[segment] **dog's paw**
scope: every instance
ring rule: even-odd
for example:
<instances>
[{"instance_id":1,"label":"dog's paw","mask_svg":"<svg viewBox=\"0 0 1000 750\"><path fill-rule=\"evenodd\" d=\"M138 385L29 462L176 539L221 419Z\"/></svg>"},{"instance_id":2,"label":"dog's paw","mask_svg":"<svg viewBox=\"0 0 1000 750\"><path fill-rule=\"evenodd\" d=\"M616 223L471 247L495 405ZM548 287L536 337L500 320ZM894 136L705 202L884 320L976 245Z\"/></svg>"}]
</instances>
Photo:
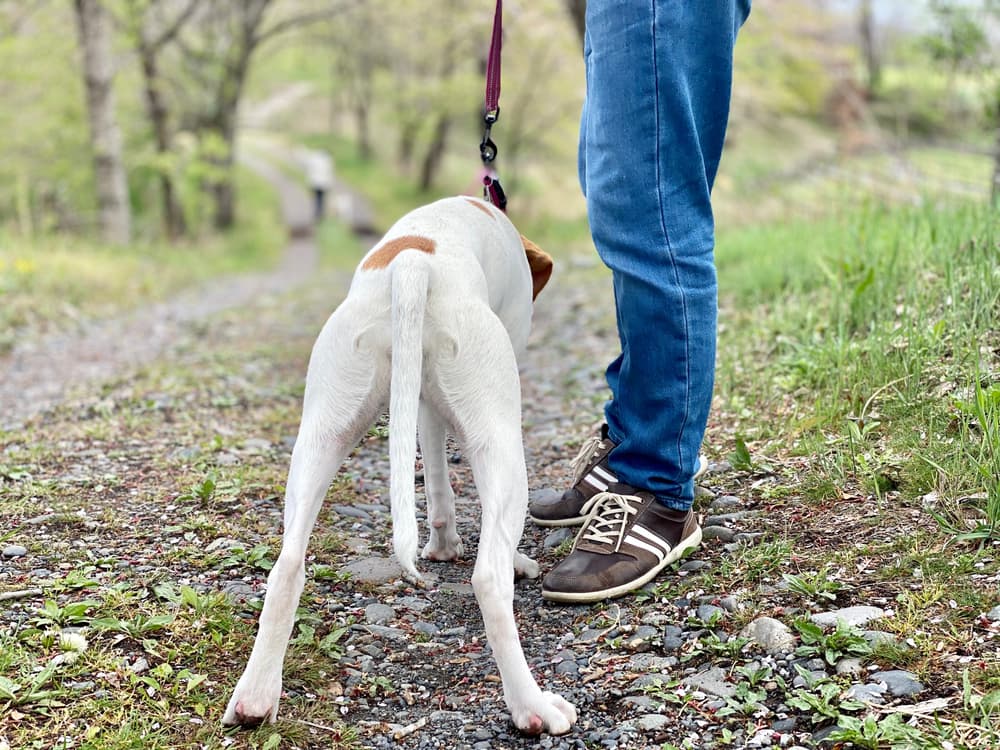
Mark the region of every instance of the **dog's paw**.
<instances>
[{"instance_id":1,"label":"dog's paw","mask_svg":"<svg viewBox=\"0 0 1000 750\"><path fill-rule=\"evenodd\" d=\"M421 555L423 559L442 562L447 561L453 561L461 558L464 554L464 546L459 538L455 536L455 539L449 543L432 538L425 546L422 551Z\"/></svg>"},{"instance_id":2,"label":"dog's paw","mask_svg":"<svg viewBox=\"0 0 1000 750\"><path fill-rule=\"evenodd\" d=\"M519 730L526 734L537 735L544 732L554 735L559 735L567 733L578 718L574 706L559 695L547 691L540 693L537 699L529 704L518 707L511 707L512 719Z\"/></svg>"},{"instance_id":3,"label":"dog's paw","mask_svg":"<svg viewBox=\"0 0 1000 750\"><path fill-rule=\"evenodd\" d=\"M523 578L534 579L540 576L540 567L535 561L519 552L515 552L514 565L515 578Z\"/></svg>"},{"instance_id":4,"label":"dog's paw","mask_svg":"<svg viewBox=\"0 0 1000 750\"><path fill-rule=\"evenodd\" d=\"M280 681L275 688L274 686L259 690L244 687L238 685L231 698L222 719L223 725L253 727L260 725L266 721L272 723L276 720L281 690Z\"/></svg>"}]
</instances>

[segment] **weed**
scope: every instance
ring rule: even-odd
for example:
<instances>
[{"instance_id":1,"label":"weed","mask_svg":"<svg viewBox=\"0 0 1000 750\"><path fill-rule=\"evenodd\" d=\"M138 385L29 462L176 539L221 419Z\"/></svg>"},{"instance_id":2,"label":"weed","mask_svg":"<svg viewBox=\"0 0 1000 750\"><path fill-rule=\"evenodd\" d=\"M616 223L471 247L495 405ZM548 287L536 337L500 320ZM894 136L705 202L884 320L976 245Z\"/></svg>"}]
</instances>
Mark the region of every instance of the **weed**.
<instances>
[{"instance_id":1,"label":"weed","mask_svg":"<svg viewBox=\"0 0 1000 750\"><path fill-rule=\"evenodd\" d=\"M871 647L859 631L842 620L838 621L836 628L828 634L818 625L808 620L798 619L792 623L801 636L802 644L796 650L796 655L804 657L821 657L832 666L846 656L865 656L871 653Z\"/></svg>"},{"instance_id":2,"label":"weed","mask_svg":"<svg viewBox=\"0 0 1000 750\"><path fill-rule=\"evenodd\" d=\"M839 592L843 590L844 586L832 576L830 568L824 566L822 570L797 574L783 573L782 578L787 583L789 590L812 602L823 600L830 602L835 601Z\"/></svg>"}]
</instances>

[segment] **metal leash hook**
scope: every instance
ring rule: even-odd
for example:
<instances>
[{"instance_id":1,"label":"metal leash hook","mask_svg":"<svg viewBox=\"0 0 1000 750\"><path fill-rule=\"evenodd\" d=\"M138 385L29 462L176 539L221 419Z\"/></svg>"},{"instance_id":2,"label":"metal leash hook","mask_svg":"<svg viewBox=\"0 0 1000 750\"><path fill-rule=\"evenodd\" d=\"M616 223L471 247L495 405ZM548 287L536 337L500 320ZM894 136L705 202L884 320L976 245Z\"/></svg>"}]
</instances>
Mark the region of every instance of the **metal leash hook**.
<instances>
[{"instance_id":1,"label":"metal leash hook","mask_svg":"<svg viewBox=\"0 0 1000 750\"><path fill-rule=\"evenodd\" d=\"M497 155L498 148L491 138L491 129L498 119L500 114L499 101L501 85L502 8L502 0L497 0L495 10L491 40L486 69L486 88L483 111L484 125L484 132L480 147L480 153L484 168L483 185L483 198L505 212L507 199L492 164Z\"/></svg>"},{"instance_id":2,"label":"metal leash hook","mask_svg":"<svg viewBox=\"0 0 1000 750\"><path fill-rule=\"evenodd\" d=\"M499 117L499 107L498 109L484 113L484 134L480 146L480 153L483 163L487 166L495 160L498 150L496 145L491 138L491 130L494 123L496 123Z\"/></svg>"}]
</instances>

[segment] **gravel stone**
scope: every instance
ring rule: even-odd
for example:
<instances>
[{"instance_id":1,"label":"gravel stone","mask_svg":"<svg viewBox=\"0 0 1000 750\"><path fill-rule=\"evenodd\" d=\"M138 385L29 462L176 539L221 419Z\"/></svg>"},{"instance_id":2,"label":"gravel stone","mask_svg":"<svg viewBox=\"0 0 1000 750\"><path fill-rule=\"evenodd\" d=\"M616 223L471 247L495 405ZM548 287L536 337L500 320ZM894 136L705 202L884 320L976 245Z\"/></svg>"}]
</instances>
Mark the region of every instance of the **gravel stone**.
<instances>
[{"instance_id":1,"label":"gravel stone","mask_svg":"<svg viewBox=\"0 0 1000 750\"><path fill-rule=\"evenodd\" d=\"M19 557L27 555L28 551L24 546L18 545L9 545L4 547L2 553L3 557L12 558Z\"/></svg>"},{"instance_id":2,"label":"gravel stone","mask_svg":"<svg viewBox=\"0 0 1000 750\"><path fill-rule=\"evenodd\" d=\"M715 539L725 542L731 542L735 539L737 532L733 529L719 525L707 525L702 530L702 538L706 540L711 540Z\"/></svg>"},{"instance_id":3,"label":"gravel stone","mask_svg":"<svg viewBox=\"0 0 1000 750\"><path fill-rule=\"evenodd\" d=\"M715 619L720 620L724 619L726 615L726 611L720 607L709 604L702 604L697 607L696 614L697 618L703 622L707 623Z\"/></svg>"},{"instance_id":4,"label":"gravel stone","mask_svg":"<svg viewBox=\"0 0 1000 750\"><path fill-rule=\"evenodd\" d=\"M723 698L728 698L736 695L736 686L725 680L727 672L719 667L711 667L683 678L683 683L694 690L699 690L705 693Z\"/></svg>"},{"instance_id":5,"label":"gravel stone","mask_svg":"<svg viewBox=\"0 0 1000 750\"><path fill-rule=\"evenodd\" d=\"M815 614L810 618L814 623L824 627L836 627L837 623L842 620L849 625L856 627L863 627L873 620L877 620L886 616L885 610L872 606L854 606L828 612Z\"/></svg>"},{"instance_id":6,"label":"gravel stone","mask_svg":"<svg viewBox=\"0 0 1000 750\"><path fill-rule=\"evenodd\" d=\"M349 575L352 580L362 583L377 584L387 583L402 577L402 570L395 558L385 558L375 556L354 560L342 568L340 572Z\"/></svg>"},{"instance_id":7,"label":"gravel stone","mask_svg":"<svg viewBox=\"0 0 1000 750\"><path fill-rule=\"evenodd\" d=\"M863 671L863 667L861 659L853 657L846 657L839 660L836 665L835 670L838 675L860 675Z\"/></svg>"},{"instance_id":8,"label":"gravel stone","mask_svg":"<svg viewBox=\"0 0 1000 750\"><path fill-rule=\"evenodd\" d=\"M669 717L656 713L642 715L636 722L637 728L645 732L656 732L665 729L669 723Z\"/></svg>"},{"instance_id":9,"label":"gravel stone","mask_svg":"<svg viewBox=\"0 0 1000 750\"><path fill-rule=\"evenodd\" d=\"M543 543L544 549L554 549L567 540L573 538L576 532L576 527L563 527L555 529L547 534Z\"/></svg>"},{"instance_id":10,"label":"gravel stone","mask_svg":"<svg viewBox=\"0 0 1000 750\"><path fill-rule=\"evenodd\" d=\"M992 622L1000 622L1000 605L998 605L985 614L986 618Z\"/></svg>"},{"instance_id":11,"label":"gravel stone","mask_svg":"<svg viewBox=\"0 0 1000 750\"><path fill-rule=\"evenodd\" d=\"M724 510L728 508L739 507L743 502L737 497L729 495L725 495L715 499L709 506L710 510Z\"/></svg>"},{"instance_id":12,"label":"gravel stone","mask_svg":"<svg viewBox=\"0 0 1000 750\"><path fill-rule=\"evenodd\" d=\"M870 681L885 684L889 693L896 697L906 697L915 695L924 690L924 685L918 681L913 673L902 670L888 670L874 673L870 675Z\"/></svg>"},{"instance_id":13,"label":"gravel stone","mask_svg":"<svg viewBox=\"0 0 1000 750\"><path fill-rule=\"evenodd\" d=\"M365 609L365 621L370 624L383 624L395 620L397 616L396 611L391 607L387 605L379 603L374 603L368 605Z\"/></svg>"},{"instance_id":14,"label":"gravel stone","mask_svg":"<svg viewBox=\"0 0 1000 750\"><path fill-rule=\"evenodd\" d=\"M882 705L885 701L884 695L887 691L887 687L882 684L870 684L856 684L850 687L846 693L845 697L873 705Z\"/></svg>"},{"instance_id":15,"label":"gravel stone","mask_svg":"<svg viewBox=\"0 0 1000 750\"><path fill-rule=\"evenodd\" d=\"M740 637L749 638L755 643L761 646L766 652L772 656L790 652L795 648L796 638L785 624L778 620L768 617L760 617L745 626L740 633Z\"/></svg>"},{"instance_id":16,"label":"gravel stone","mask_svg":"<svg viewBox=\"0 0 1000 750\"><path fill-rule=\"evenodd\" d=\"M711 568L712 566L710 562L703 560L688 560L680 565L678 570L684 572L696 572L700 570L706 570Z\"/></svg>"}]
</instances>

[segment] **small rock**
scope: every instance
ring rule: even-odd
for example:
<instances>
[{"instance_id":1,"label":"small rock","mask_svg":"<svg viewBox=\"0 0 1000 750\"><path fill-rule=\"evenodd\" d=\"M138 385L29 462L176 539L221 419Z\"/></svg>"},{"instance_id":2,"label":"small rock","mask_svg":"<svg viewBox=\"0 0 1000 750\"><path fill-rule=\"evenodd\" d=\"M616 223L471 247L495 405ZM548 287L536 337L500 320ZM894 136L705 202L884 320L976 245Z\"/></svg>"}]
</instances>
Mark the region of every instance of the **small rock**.
<instances>
[{"instance_id":1,"label":"small rock","mask_svg":"<svg viewBox=\"0 0 1000 750\"><path fill-rule=\"evenodd\" d=\"M725 542L731 542L735 539L737 532L733 529L718 525L710 525L704 527L702 531L702 539L707 540L716 539Z\"/></svg>"},{"instance_id":2,"label":"small rock","mask_svg":"<svg viewBox=\"0 0 1000 750\"><path fill-rule=\"evenodd\" d=\"M836 665L835 670L838 675L860 675L863 671L862 661L858 658L852 657L846 657L839 660Z\"/></svg>"},{"instance_id":3,"label":"small rock","mask_svg":"<svg viewBox=\"0 0 1000 750\"><path fill-rule=\"evenodd\" d=\"M709 604L702 604L697 607L696 614L697 618L703 622L707 623L724 619L726 615L726 611L720 607Z\"/></svg>"},{"instance_id":4,"label":"small rock","mask_svg":"<svg viewBox=\"0 0 1000 750\"><path fill-rule=\"evenodd\" d=\"M402 630L398 628L372 624L364 627L367 631L380 638L395 641L403 641L408 640L407 634Z\"/></svg>"},{"instance_id":5,"label":"small rock","mask_svg":"<svg viewBox=\"0 0 1000 750\"><path fill-rule=\"evenodd\" d=\"M365 609L365 619L368 624L382 624L390 622L396 618L396 611L391 607L387 605L379 603L371 603Z\"/></svg>"},{"instance_id":6,"label":"small rock","mask_svg":"<svg viewBox=\"0 0 1000 750\"><path fill-rule=\"evenodd\" d=\"M901 670L888 670L870 675L870 679L874 682L880 682L885 684L890 694L896 697L906 697L914 695L924 690L924 686L918 681L913 673Z\"/></svg>"},{"instance_id":7,"label":"small rock","mask_svg":"<svg viewBox=\"0 0 1000 750\"><path fill-rule=\"evenodd\" d=\"M642 715L636 722L636 726L642 731L647 732L654 732L663 730L669 724L669 719L664 715L656 713Z\"/></svg>"},{"instance_id":8,"label":"small rock","mask_svg":"<svg viewBox=\"0 0 1000 750\"><path fill-rule=\"evenodd\" d=\"M796 639L788 627L778 620L768 617L760 617L748 624L740 633L740 637L749 638L759 645L771 655L778 655L792 651L795 647Z\"/></svg>"},{"instance_id":9,"label":"small rock","mask_svg":"<svg viewBox=\"0 0 1000 750\"><path fill-rule=\"evenodd\" d=\"M738 507L742 504L739 498L731 495L727 495L716 498L709 507L712 510L724 510L728 508Z\"/></svg>"},{"instance_id":10,"label":"small rock","mask_svg":"<svg viewBox=\"0 0 1000 750\"><path fill-rule=\"evenodd\" d=\"M643 695L630 695L622 699L621 704L633 706L639 710L646 711L654 711L659 708L660 703L651 697Z\"/></svg>"},{"instance_id":11,"label":"small rock","mask_svg":"<svg viewBox=\"0 0 1000 750\"><path fill-rule=\"evenodd\" d=\"M141 674L149 670L149 663L144 657L140 657L128 667L135 674Z\"/></svg>"},{"instance_id":12,"label":"small rock","mask_svg":"<svg viewBox=\"0 0 1000 750\"><path fill-rule=\"evenodd\" d=\"M574 660L565 660L557 663L554 670L557 674L576 675L579 673L579 666Z\"/></svg>"},{"instance_id":13,"label":"small rock","mask_svg":"<svg viewBox=\"0 0 1000 750\"><path fill-rule=\"evenodd\" d=\"M745 510L707 516L704 521L704 526L723 526L729 523L740 521L748 517L752 517L758 514L756 511L749 511Z\"/></svg>"},{"instance_id":14,"label":"small rock","mask_svg":"<svg viewBox=\"0 0 1000 750\"><path fill-rule=\"evenodd\" d=\"M349 575L351 579L360 583L380 584L396 580L402 576L402 570L395 558L386 558L374 556L352 561L341 569L341 573Z\"/></svg>"},{"instance_id":15,"label":"small rock","mask_svg":"<svg viewBox=\"0 0 1000 750\"><path fill-rule=\"evenodd\" d=\"M712 567L710 562L702 560L689 560L680 565L678 570L684 572L694 572L705 569L709 569Z\"/></svg>"},{"instance_id":16,"label":"small rock","mask_svg":"<svg viewBox=\"0 0 1000 750\"><path fill-rule=\"evenodd\" d=\"M742 607L736 596L727 596L719 599L719 605L728 612L733 613L737 612Z\"/></svg>"},{"instance_id":17,"label":"small rock","mask_svg":"<svg viewBox=\"0 0 1000 750\"><path fill-rule=\"evenodd\" d=\"M371 515L367 512L359 508L353 506L340 504L342 505L333 505L332 508L338 515L345 517L349 517L367 521L371 519Z\"/></svg>"},{"instance_id":18,"label":"small rock","mask_svg":"<svg viewBox=\"0 0 1000 750\"><path fill-rule=\"evenodd\" d=\"M424 635L432 637L436 635L440 632L440 628L432 623L421 621L416 621L413 625L414 630Z\"/></svg>"},{"instance_id":19,"label":"small rock","mask_svg":"<svg viewBox=\"0 0 1000 750\"><path fill-rule=\"evenodd\" d=\"M871 606L853 606L829 612L814 614L810 618L814 623L824 627L835 627L839 621L843 621L848 625L855 627L862 627L872 621L883 618L887 615L883 609Z\"/></svg>"},{"instance_id":20,"label":"small rock","mask_svg":"<svg viewBox=\"0 0 1000 750\"><path fill-rule=\"evenodd\" d=\"M226 595L233 599L246 599L252 597L254 593L254 589L252 585L242 580L225 581L221 583L221 589Z\"/></svg>"},{"instance_id":21,"label":"small rock","mask_svg":"<svg viewBox=\"0 0 1000 750\"><path fill-rule=\"evenodd\" d=\"M774 721L771 727L773 731L781 733L788 733L794 731L797 721L795 717Z\"/></svg>"},{"instance_id":22,"label":"small rock","mask_svg":"<svg viewBox=\"0 0 1000 750\"><path fill-rule=\"evenodd\" d=\"M557 547L567 540L572 539L577 531L573 528L564 527L555 529L546 535L543 545L545 549L553 549Z\"/></svg>"},{"instance_id":23,"label":"small rock","mask_svg":"<svg viewBox=\"0 0 1000 750\"><path fill-rule=\"evenodd\" d=\"M992 622L1000 622L1000 605L998 605L985 614L986 618Z\"/></svg>"},{"instance_id":24,"label":"small rock","mask_svg":"<svg viewBox=\"0 0 1000 750\"><path fill-rule=\"evenodd\" d=\"M652 639L658 634L659 630L653 626L647 625L640 625L635 631L626 638L623 644L626 649L633 652L648 650L651 646Z\"/></svg>"},{"instance_id":25,"label":"small rock","mask_svg":"<svg viewBox=\"0 0 1000 750\"><path fill-rule=\"evenodd\" d=\"M723 698L733 697L736 693L736 687L725 679L727 674L721 667L712 667L685 677L682 682L692 689Z\"/></svg>"},{"instance_id":26,"label":"small rock","mask_svg":"<svg viewBox=\"0 0 1000 750\"><path fill-rule=\"evenodd\" d=\"M27 555L28 551L24 546L18 545L7 545L2 552L3 557L12 558L19 557Z\"/></svg>"},{"instance_id":27,"label":"small rock","mask_svg":"<svg viewBox=\"0 0 1000 750\"><path fill-rule=\"evenodd\" d=\"M886 686L881 684L857 684L850 687L845 695L846 698L853 699L867 704L876 705L882 705L885 701L884 694L887 690Z\"/></svg>"}]
</instances>

